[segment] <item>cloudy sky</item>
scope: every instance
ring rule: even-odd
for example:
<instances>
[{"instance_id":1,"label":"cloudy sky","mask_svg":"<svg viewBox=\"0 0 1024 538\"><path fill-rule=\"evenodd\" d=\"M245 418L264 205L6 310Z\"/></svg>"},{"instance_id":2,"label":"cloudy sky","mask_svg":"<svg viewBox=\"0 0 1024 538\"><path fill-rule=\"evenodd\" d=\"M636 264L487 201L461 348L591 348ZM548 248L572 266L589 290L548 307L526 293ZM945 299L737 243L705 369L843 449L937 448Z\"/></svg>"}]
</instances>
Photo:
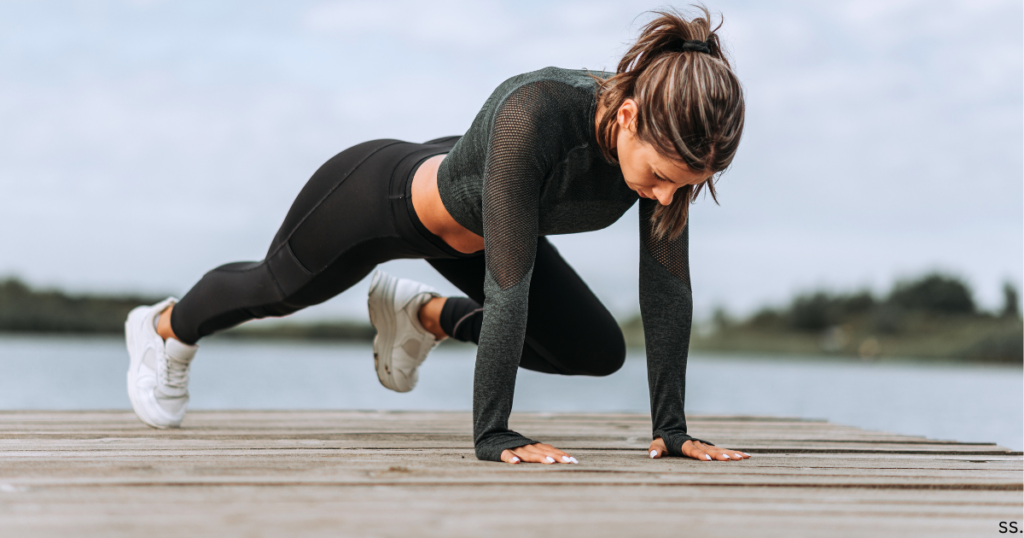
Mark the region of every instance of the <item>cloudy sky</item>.
<instances>
[{"instance_id":1,"label":"cloudy sky","mask_svg":"<svg viewBox=\"0 0 1024 538\"><path fill-rule=\"evenodd\" d=\"M0 7L0 275L18 275L31 283L83 291L135 291L182 294L208 269L229 261L260 259L300 186L325 159L355 143L380 137L417 141L464 132L487 95L506 77L543 67L612 69L651 10L670 4L635 1L468 1L91 2L8 1ZM691 232L691 261L697 314L705 316L718 304L741 314L816 287L886 291L895 280L938 268L968 279L984 307L998 306L1002 281L1021 284L1024 261L1024 58L1024 10L1020 1L715 1L707 6L726 17L721 32L747 94L748 124L735 166L719 180L720 207L705 199L693 208ZM637 310L637 215L632 211L609 230L556 238L554 242L618 316ZM366 281L303 317L364 317ZM421 260L387 263L387 270L453 290Z\"/></svg>"}]
</instances>

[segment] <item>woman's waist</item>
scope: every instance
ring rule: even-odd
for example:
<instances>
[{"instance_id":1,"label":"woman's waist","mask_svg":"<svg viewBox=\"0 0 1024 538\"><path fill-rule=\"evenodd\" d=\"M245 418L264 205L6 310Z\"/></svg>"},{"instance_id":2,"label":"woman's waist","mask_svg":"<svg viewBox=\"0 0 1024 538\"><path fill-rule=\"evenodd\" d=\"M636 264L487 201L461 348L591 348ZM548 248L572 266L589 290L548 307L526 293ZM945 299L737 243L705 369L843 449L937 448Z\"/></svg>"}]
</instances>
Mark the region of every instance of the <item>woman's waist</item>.
<instances>
[{"instance_id":1,"label":"woman's waist","mask_svg":"<svg viewBox=\"0 0 1024 538\"><path fill-rule=\"evenodd\" d=\"M462 228L447 213L437 191L437 170L439 165L459 137L447 137L434 143L424 144L400 163L395 177L402 178L400 192L393 188L391 196L392 200L401 200L403 207L401 212L396 206L396 216L400 213L408 219L401 219L403 224L414 229L417 234L448 256L462 257L475 255L483 249L482 238L478 247L473 240L473 234Z\"/></svg>"}]
</instances>

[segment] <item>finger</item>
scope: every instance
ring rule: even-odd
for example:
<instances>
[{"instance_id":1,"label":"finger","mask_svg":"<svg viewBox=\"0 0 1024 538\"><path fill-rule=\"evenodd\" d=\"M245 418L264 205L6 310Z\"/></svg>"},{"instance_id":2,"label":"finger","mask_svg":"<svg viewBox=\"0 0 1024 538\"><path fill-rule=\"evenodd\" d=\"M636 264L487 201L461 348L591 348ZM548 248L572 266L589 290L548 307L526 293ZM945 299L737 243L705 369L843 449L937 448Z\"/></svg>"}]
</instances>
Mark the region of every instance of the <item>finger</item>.
<instances>
[{"instance_id":1,"label":"finger","mask_svg":"<svg viewBox=\"0 0 1024 538\"><path fill-rule=\"evenodd\" d=\"M712 457L720 461L739 461L743 459L743 456L736 451L717 447L709 447L713 450Z\"/></svg>"},{"instance_id":2,"label":"finger","mask_svg":"<svg viewBox=\"0 0 1024 538\"><path fill-rule=\"evenodd\" d=\"M544 463L550 463L545 460L548 458L555 459L553 454L550 450L534 446L523 447L528 451L525 455L535 462Z\"/></svg>"},{"instance_id":3,"label":"finger","mask_svg":"<svg viewBox=\"0 0 1024 538\"><path fill-rule=\"evenodd\" d=\"M739 461L750 457L742 452L735 450L715 447L711 447L714 452L711 452L716 459L724 460Z\"/></svg>"},{"instance_id":4,"label":"finger","mask_svg":"<svg viewBox=\"0 0 1024 538\"><path fill-rule=\"evenodd\" d=\"M574 463L573 458L569 455L556 450L546 450L542 453L544 458L543 463L550 464L560 463L569 464Z\"/></svg>"},{"instance_id":5,"label":"finger","mask_svg":"<svg viewBox=\"0 0 1024 538\"><path fill-rule=\"evenodd\" d=\"M720 451L722 453L726 456L733 461L739 461L745 458L744 457L743 454L738 451L731 449L721 448Z\"/></svg>"},{"instance_id":6,"label":"finger","mask_svg":"<svg viewBox=\"0 0 1024 538\"><path fill-rule=\"evenodd\" d=\"M738 461L750 458L750 455L741 451L712 446L702 442L694 440L688 440L682 445L682 450L685 455L706 461L710 460L725 461Z\"/></svg>"},{"instance_id":7,"label":"finger","mask_svg":"<svg viewBox=\"0 0 1024 538\"><path fill-rule=\"evenodd\" d=\"M521 459L514 453L510 450L505 449L501 454L501 461L511 464L516 464L520 463Z\"/></svg>"},{"instance_id":8,"label":"finger","mask_svg":"<svg viewBox=\"0 0 1024 538\"><path fill-rule=\"evenodd\" d=\"M531 461L544 464L553 464L558 462L550 451L536 447L531 447L530 454L529 454Z\"/></svg>"},{"instance_id":9,"label":"finger","mask_svg":"<svg viewBox=\"0 0 1024 538\"><path fill-rule=\"evenodd\" d=\"M544 448L545 454L553 459L558 463L564 463L568 464L579 463L576 459L569 454L550 445L544 444L539 445Z\"/></svg>"},{"instance_id":10,"label":"finger","mask_svg":"<svg viewBox=\"0 0 1024 538\"><path fill-rule=\"evenodd\" d=\"M544 457L543 463L563 463L570 464L579 463L576 459L569 454L550 445L539 443L535 445L530 445L537 449Z\"/></svg>"},{"instance_id":11,"label":"finger","mask_svg":"<svg viewBox=\"0 0 1024 538\"><path fill-rule=\"evenodd\" d=\"M667 448L664 442L661 438L656 438L658 439L653 440L649 446L649 456L653 459L655 459L663 457L667 451Z\"/></svg>"},{"instance_id":12,"label":"finger","mask_svg":"<svg viewBox=\"0 0 1024 538\"><path fill-rule=\"evenodd\" d=\"M708 446L698 441L689 440L682 446L683 455L702 461L711 461L712 457L708 452Z\"/></svg>"},{"instance_id":13,"label":"finger","mask_svg":"<svg viewBox=\"0 0 1024 538\"><path fill-rule=\"evenodd\" d=\"M687 443L691 443L695 449L702 451L706 454L713 455L717 449L717 448L697 440L692 440Z\"/></svg>"},{"instance_id":14,"label":"finger","mask_svg":"<svg viewBox=\"0 0 1024 538\"><path fill-rule=\"evenodd\" d=\"M516 452L524 462L548 464L563 463L578 463L578 460L567 454L549 445L545 445L539 443L517 448Z\"/></svg>"},{"instance_id":15,"label":"finger","mask_svg":"<svg viewBox=\"0 0 1024 538\"><path fill-rule=\"evenodd\" d=\"M706 451L699 447L704 445L694 442L692 443L688 441L682 445L682 452L687 456L702 461L711 461L712 459L711 455Z\"/></svg>"},{"instance_id":16,"label":"finger","mask_svg":"<svg viewBox=\"0 0 1024 538\"><path fill-rule=\"evenodd\" d=\"M530 450L523 448L518 448L517 452L522 461L526 463L550 463L546 461L547 456L544 454L536 450Z\"/></svg>"}]
</instances>

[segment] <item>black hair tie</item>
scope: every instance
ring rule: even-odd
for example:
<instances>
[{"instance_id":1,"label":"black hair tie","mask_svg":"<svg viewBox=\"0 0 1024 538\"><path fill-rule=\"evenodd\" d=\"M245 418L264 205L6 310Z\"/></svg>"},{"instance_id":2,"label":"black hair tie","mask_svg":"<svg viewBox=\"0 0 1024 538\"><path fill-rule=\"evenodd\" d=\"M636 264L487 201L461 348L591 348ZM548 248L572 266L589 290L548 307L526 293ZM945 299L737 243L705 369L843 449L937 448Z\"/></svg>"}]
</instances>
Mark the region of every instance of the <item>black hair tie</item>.
<instances>
[{"instance_id":1,"label":"black hair tie","mask_svg":"<svg viewBox=\"0 0 1024 538\"><path fill-rule=\"evenodd\" d=\"M673 44L666 47L666 50L670 52L687 52L691 51L696 52L701 52L707 54L711 54L711 49L706 41L692 40L685 40Z\"/></svg>"}]
</instances>

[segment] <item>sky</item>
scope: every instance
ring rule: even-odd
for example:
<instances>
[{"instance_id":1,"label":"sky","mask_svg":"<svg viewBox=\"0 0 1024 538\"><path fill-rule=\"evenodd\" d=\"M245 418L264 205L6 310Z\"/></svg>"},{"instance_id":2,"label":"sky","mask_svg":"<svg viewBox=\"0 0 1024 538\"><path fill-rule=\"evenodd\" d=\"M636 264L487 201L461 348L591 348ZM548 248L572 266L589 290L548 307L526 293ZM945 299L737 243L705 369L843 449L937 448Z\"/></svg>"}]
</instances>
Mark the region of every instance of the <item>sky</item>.
<instances>
[{"instance_id":1,"label":"sky","mask_svg":"<svg viewBox=\"0 0 1024 538\"><path fill-rule=\"evenodd\" d=\"M507 77L548 66L612 70L654 8L686 5L631 1L221 1L15 1L0 2L0 274L80 292L137 292L182 295L205 271L227 262L260 259L299 189L322 162L351 145L378 137L420 141L464 132L491 91ZM937 269L966 279L983 308L999 308L1003 281L1021 288L1024 253L1024 7L1017 1L709 1L707 6L725 21L719 32L745 90L748 118L735 164L718 180L719 205L702 198L691 211L690 258L696 316L705 318L719 305L741 316L814 289L887 291L894 282ZM553 238L554 243L617 317L637 313L638 235L635 208L607 230ZM364 318L367 280L332 300L296 315L301 319ZM455 292L426 262L409 260L385 263L382 269Z\"/></svg>"}]
</instances>

